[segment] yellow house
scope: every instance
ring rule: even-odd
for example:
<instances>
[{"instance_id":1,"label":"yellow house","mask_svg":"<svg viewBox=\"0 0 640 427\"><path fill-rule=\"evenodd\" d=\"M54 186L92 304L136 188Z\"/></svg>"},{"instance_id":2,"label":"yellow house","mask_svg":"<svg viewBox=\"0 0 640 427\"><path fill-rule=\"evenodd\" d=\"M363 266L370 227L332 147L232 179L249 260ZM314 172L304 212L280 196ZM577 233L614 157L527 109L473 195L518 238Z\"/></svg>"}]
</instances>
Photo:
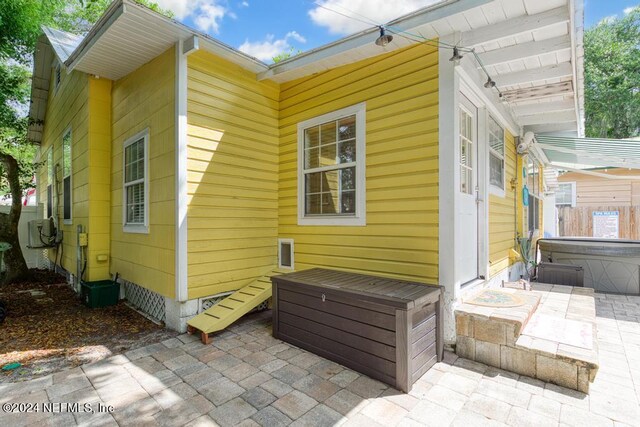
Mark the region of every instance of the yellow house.
<instances>
[{"instance_id":1,"label":"yellow house","mask_svg":"<svg viewBox=\"0 0 640 427\"><path fill-rule=\"evenodd\" d=\"M441 2L390 22L386 27L394 39L383 47L375 43L379 29L373 28L270 66L129 0L116 0L84 38L45 28L35 57L32 116L44 122L30 126L30 137L40 145L39 199L46 217L53 217L64 234L61 246L49 250L49 258L72 276L95 281L119 273L127 300L172 328L183 331L187 320L228 292L244 287L277 268L301 270L317 266L409 279L446 287L446 339L454 342L453 307L468 290L520 277L523 272L516 251L518 239L541 227L544 158L526 144L526 132L583 132L581 1L540 1L534 10L495 0L462 0ZM79 232L88 234L87 246L79 245Z\"/></svg>"}]
</instances>

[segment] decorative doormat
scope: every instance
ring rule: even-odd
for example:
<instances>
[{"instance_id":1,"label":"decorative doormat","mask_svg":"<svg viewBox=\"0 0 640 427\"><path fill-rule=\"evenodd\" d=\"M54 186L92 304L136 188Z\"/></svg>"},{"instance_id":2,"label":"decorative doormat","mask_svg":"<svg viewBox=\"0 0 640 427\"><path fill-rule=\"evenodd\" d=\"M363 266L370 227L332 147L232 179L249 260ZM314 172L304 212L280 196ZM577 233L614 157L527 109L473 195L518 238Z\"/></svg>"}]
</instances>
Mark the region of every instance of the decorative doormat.
<instances>
[{"instance_id":1,"label":"decorative doormat","mask_svg":"<svg viewBox=\"0 0 640 427\"><path fill-rule=\"evenodd\" d=\"M567 319L541 314L534 314L529 321L522 333L524 335L556 342L590 350L593 350L593 326L591 323Z\"/></svg>"},{"instance_id":2,"label":"decorative doormat","mask_svg":"<svg viewBox=\"0 0 640 427\"><path fill-rule=\"evenodd\" d=\"M470 299L465 301L463 303L481 306L504 308L521 306L525 304L524 300L515 294L499 290L491 289L485 289Z\"/></svg>"}]
</instances>

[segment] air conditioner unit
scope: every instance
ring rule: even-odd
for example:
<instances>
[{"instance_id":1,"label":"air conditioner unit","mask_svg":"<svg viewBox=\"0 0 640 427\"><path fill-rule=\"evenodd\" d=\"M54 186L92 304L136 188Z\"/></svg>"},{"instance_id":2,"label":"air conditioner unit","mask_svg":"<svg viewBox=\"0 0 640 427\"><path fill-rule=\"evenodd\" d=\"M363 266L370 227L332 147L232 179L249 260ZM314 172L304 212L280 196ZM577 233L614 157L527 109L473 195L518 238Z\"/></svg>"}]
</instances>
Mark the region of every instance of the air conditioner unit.
<instances>
[{"instance_id":1,"label":"air conditioner unit","mask_svg":"<svg viewBox=\"0 0 640 427\"><path fill-rule=\"evenodd\" d=\"M32 220L28 222L28 248L46 248L55 246L56 234L56 229L52 219L41 219L37 220Z\"/></svg>"}]
</instances>

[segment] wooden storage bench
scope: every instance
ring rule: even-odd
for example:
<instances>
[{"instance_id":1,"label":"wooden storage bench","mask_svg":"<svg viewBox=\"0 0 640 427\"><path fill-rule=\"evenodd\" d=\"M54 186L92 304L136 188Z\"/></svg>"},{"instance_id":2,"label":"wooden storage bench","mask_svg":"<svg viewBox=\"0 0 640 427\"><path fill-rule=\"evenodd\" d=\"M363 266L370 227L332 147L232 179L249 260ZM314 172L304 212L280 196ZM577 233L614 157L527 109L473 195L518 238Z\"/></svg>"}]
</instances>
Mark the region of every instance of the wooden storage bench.
<instances>
[{"instance_id":1,"label":"wooden storage bench","mask_svg":"<svg viewBox=\"0 0 640 427\"><path fill-rule=\"evenodd\" d=\"M394 279L317 268L272 277L273 291L273 333L275 337L382 381L404 392L409 392L414 382L438 361L442 360L443 350L441 303L441 287Z\"/></svg>"}]
</instances>

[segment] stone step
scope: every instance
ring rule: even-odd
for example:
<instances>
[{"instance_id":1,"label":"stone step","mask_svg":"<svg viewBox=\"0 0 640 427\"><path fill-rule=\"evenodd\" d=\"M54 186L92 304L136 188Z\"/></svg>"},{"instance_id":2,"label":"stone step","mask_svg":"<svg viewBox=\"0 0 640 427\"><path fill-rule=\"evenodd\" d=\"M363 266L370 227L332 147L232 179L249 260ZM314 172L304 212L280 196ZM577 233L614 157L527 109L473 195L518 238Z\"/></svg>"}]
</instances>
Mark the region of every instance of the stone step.
<instances>
[{"instance_id":1,"label":"stone step","mask_svg":"<svg viewBox=\"0 0 640 427\"><path fill-rule=\"evenodd\" d=\"M462 357L566 387L587 392L589 385L594 379L598 369L598 353L596 337L595 302L592 291L556 285L534 284L533 291L510 290L525 303L520 307L489 307L463 303L455 310L457 336L456 353Z\"/></svg>"}]
</instances>

